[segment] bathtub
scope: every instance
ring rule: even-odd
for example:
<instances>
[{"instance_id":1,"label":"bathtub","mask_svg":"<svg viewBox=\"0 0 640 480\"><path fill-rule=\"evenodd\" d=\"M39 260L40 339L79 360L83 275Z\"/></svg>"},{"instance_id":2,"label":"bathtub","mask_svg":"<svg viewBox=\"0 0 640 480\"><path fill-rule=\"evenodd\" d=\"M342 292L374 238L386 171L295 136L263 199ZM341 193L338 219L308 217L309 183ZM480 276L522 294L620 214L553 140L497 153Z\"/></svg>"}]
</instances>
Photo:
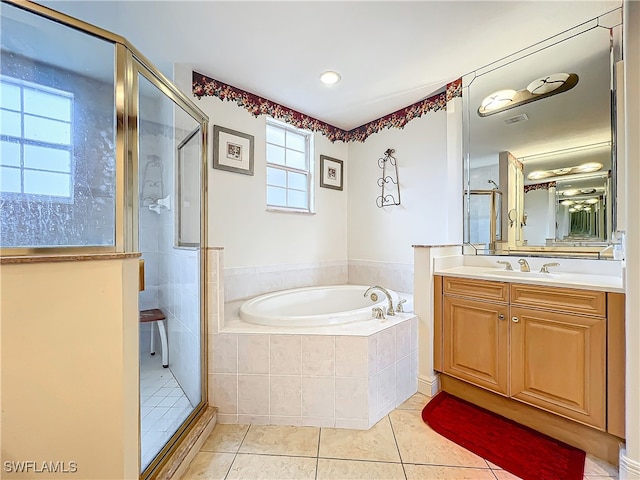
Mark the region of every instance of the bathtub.
<instances>
[{"instance_id":1,"label":"bathtub","mask_svg":"<svg viewBox=\"0 0 640 480\"><path fill-rule=\"evenodd\" d=\"M223 424L261 424L368 429L417 391L418 365L418 319L412 311L412 294L391 292L395 308L399 298L407 298L404 312L383 319L371 318L373 306L387 307L387 298L382 292L374 290L378 297L375 302L364 296L367 285L338 285L298 288L265 294L254 298L233 300L224 304L223 322L217 333L210 335L210 403L218 407L217 422Z\"/></svg>"},{"instance_id":2,"label":"bathtub","mask_svg":"<svg viewBox=\"0 0 640 480\"><path fill-rule=\"evenodd\" d=\"M377 301L371 300L370 296L365 297L364 293L370 286L356 285L335 285L300 288L264 294L246 301L239 308L239 316L242 321L253 324L259 325L289 327L306 327L338 325L372 319L372 307L383 307L385 312L388 302L386 296L379 290L373 290L378 296ZM398 295L394 292L389 290L395 307L399 299Z\"/></svg>"}]
</instances>

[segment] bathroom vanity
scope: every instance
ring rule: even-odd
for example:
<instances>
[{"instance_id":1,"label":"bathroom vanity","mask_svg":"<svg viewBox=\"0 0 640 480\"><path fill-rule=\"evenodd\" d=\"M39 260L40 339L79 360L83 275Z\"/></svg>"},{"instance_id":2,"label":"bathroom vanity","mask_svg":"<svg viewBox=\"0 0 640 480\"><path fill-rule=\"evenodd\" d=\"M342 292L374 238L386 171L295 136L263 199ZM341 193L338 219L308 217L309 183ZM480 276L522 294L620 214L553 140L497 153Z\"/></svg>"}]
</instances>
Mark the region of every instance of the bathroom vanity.
<instances>
[{"instance_id":1,"label":"bathroom vanity","mask_svg":"<svg viewBox=\"0 0 640 480\"><path fill-rule=\"evenodd\" d=\"M441 373L442 388L459 395L462 388L468 400L519 421L517 414L536 418L536 412L544 412L566 420L563 427L570 435L587 438L583 425L607 434L613 445L620 440L610 436L624 438L624 295L615 278L603 275L544 274L465 266L439 270L434 276L434 369ZM553 436L553 432L545 431L548 416L542 416L530 426Z\"/></svg>"}]
</instances>

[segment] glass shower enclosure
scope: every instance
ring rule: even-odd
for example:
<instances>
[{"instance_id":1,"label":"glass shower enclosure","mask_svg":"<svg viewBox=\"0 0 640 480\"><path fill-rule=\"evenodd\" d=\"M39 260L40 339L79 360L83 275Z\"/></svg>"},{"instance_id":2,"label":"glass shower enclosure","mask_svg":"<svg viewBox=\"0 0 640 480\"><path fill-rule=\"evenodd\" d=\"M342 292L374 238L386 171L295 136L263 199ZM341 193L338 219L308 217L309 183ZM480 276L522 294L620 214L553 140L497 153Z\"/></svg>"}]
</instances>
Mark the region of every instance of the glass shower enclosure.
<instances>
[{"instance_id":1,"label":"glass shower enclosure","mask_svg":"<svg viewBox=\"0 0 640 480\"><path fill-rule=\"evenodd\" d=\"M139 296L140 318L124 319L139 324L140 363L139 462L142 479L154 475L206 406L206 293L205 284L206 212L206 162L208 118L125 38L34 3L2 1L2 67L0 77L1 148L0 165L0 245L3 255L141 254L144 266ZM158 315L148 322L142 313L151 311Z\"/></svg>"}]
</instances>

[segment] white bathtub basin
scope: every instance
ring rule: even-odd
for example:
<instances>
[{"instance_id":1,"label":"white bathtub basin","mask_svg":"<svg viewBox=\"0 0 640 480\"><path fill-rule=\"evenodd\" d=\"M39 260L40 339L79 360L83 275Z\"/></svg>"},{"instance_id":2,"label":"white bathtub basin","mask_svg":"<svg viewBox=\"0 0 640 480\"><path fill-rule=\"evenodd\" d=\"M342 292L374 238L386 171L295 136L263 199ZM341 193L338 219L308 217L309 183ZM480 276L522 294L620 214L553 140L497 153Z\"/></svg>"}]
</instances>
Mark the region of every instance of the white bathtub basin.
<instances>
[{"instance_id":1,"label":"white bathtub basin","mask_svg":"<svg viewBox=\"0 0 640 480\"><path fill-rule=\"evenodd\" d=\"M374 302L363 294L370 286L354 285L327 286L300 288L270 293L253 298L243 303L239 310L239 315L242 320L248 323L262 325L302 327L311 326L336 325L364 320L372 318L372 307L377 306L386 308L388 303L385 295L380 290L374 290L378 297L378 301ZM390 291L395 306L398 300L398 296L395 292Z\"/></svg>"}]
</instances>

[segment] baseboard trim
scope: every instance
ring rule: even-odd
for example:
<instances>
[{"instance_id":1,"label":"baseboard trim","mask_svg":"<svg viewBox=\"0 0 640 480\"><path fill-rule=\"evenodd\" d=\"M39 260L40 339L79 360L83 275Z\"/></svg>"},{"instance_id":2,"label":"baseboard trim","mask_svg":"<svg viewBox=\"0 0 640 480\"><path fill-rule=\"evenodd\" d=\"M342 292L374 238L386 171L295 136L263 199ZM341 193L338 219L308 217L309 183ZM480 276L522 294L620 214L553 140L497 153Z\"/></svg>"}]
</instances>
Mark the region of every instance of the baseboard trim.
<instances>
[{"instance_id":1,"label":"baseboard trim","mask_svg":"<svg viewBox=\"0 0 640 480\"><path fill-rule=\"evenodd\" d=\"M429 377L421 375L418 376L418 392L431 397L435 396L440 390L439 374L436 373L433 377Z\"/></svg>"},{"instance_id":2,"label":"baseboard trim","mask_svg":"<svg viewBox=\"0 0 640 480\"><path fill-rule=\"evenodd\" d=\"M636 480L640 479L640 462L631 459L626 456L626 448L620 448L619 459L619 480Z\"/></svg>"}]
</instances>

